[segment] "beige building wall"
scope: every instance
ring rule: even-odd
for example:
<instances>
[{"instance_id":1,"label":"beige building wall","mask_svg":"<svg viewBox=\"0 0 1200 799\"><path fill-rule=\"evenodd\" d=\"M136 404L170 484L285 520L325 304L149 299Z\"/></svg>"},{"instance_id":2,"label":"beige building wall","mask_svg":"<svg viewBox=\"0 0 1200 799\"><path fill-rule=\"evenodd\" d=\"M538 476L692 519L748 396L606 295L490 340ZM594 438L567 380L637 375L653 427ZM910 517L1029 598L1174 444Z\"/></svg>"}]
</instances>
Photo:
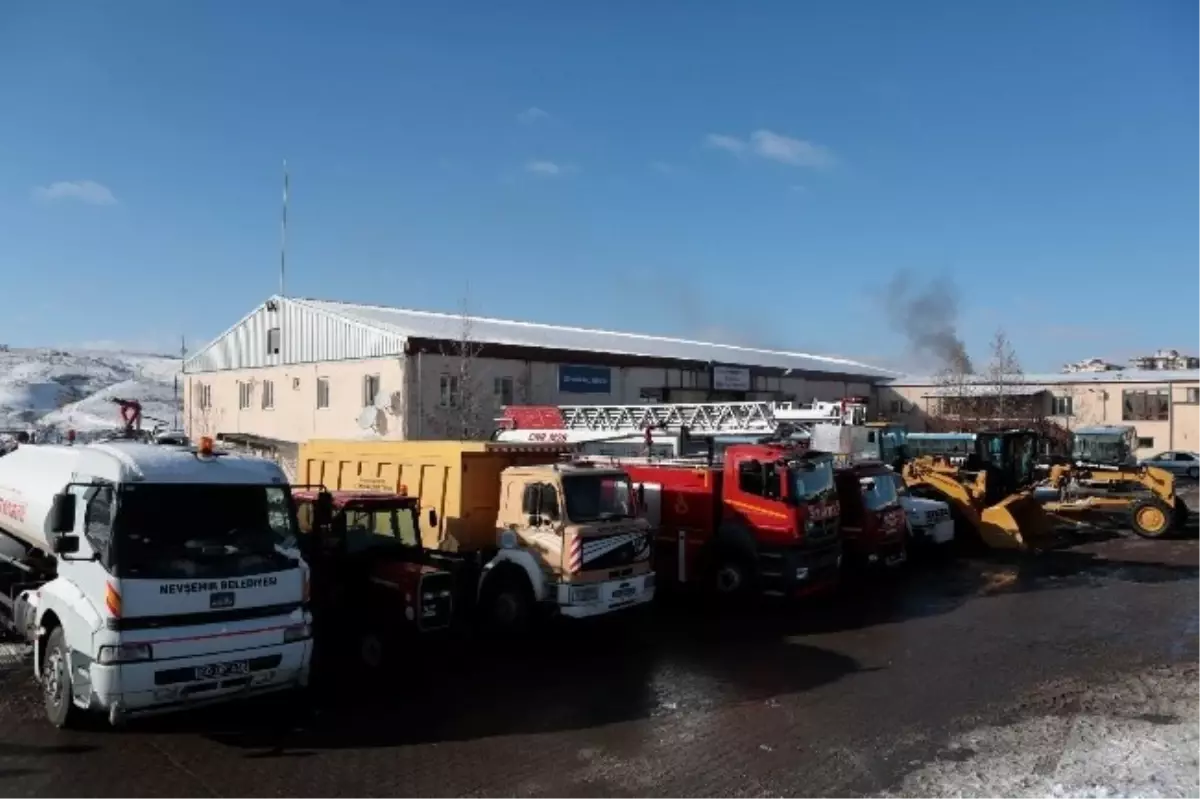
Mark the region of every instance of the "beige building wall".
<instances>
[{"instance_id":1,"label":"beige building wall","mask_svg":"<svg viewBox=\"0 0 1200 799\"><path fill-rule=\"evenodd\" d=\"M363 410L364 384L368 376L379 378L379 404L388 406L394 393L401 402L399 415L384 409L382 424L386 438L399 438L404 436L404 359L400 357L379 358L308 364L298 364L192 374L185 375L184 408L185 430L191 438L220 433L239 433L296 442L314 438L345 438L365 435L358 422ZM317 407L318 379L328 381L328 407ZM264 395L274 395L270 407L264 407ZM248 393L248 407L242 407L243 390Z\"/></svg>"},{"instance_id":2,"label":"beige building wall","mask_svg":"<svg viewBox=\"0 0 1200 799\"><path fill-rule=\"evenodd\" d=\"M641 404L645 395L669 387L676 401L702 400L707 391L707 373L703 370L636 367L610 367L611 389L607 394L559 392L559 363L481 358L471 359L471 410L461 410L443 390L443 379L461 375L461 361L455 356L420 354L331 362L270 366L188 374L184 378L184 416L186 432L193 438L219 434L243 434L294 442L317 438L347 438L377 435L359 425L364 407L364 382L368 376L378 376L379 396L375 404L382 410L374 415L379 436L386 438L440 438L457 435L465 416L476 430L490 432L503 404ZM795 397L796 401L833 400L848 395L871 395L871 384L840 381L818 381L795 377L760 377L753 377L751 397L771 400L780 395ZM318 407L318 381L324 379L328 386L328 407ZM270 394L270 407L264 407L264 397Z\"/></svg>"},{"instance_id":3,"label":"beige building wall","mask_svg":"<svg viewBox=\"0 0 1200 799\"><path fill-rule=\"evenodd\" d=\"M1049 384L1043 399L1045 415L1068 430L1091 425L1131 425L1136 428L1141 445L1136 454L1141 458L1166 450L1200 451L1200 380L1182 381L1171 383L1133 382L1125 381ZM880 414L890 419L906 424L911 431L923 431L925 419L938 413L935 385L920 386L880 386L879 391ZM1126 391L1158 391L1167 391L1171 401L1168 418L1164 420L1125 418L1124 403ZM1070 414L1056 414L1055 410L1066 410L1064 400L1069 400Z\"/></svg>"}]
</instances>

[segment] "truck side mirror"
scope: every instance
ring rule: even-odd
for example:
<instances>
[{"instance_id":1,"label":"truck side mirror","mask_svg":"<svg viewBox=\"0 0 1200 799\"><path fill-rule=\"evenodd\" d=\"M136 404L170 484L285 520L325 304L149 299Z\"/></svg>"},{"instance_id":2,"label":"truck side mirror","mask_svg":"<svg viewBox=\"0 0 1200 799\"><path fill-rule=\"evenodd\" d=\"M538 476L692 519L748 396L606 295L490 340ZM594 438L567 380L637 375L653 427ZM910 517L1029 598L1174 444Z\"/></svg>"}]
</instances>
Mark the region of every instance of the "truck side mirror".
<instances>
[{"instance_id":1,"label":"truck side mirror","mask_svg":"<svg viewBox=\"0 0 1200 799\"><path fill-rule=\"evenodd\" d=\"M428 522L430 527L435 528L438 526L438 515L436 509L430 508L428 512Z\"/></svg>"},{"instance_id":2,"label":"truck side mirror","mask_svg":"<svg viewBox=\"0 0 1200 799\"><path fill-rule=\"evenodd\" d=\"M78 552L80 548L80 538L76 535L69 535L60 533L49 540L54 554L59 555L65 555L74 554Z\"/></svg>"},{"instance_id":3,"label":"truck side mirror","mask_svg":"<svg viewBox=\"0 0 1200 799\"><path fill-rule=\"evenodd\" d=\"M54 495L49 516L50 532L61 534L73 532L75 526L76 506L76 496L72 493L60 493Z\"/></svg>"},{"instance_id":4,"label":"truck side mirror","mask_svg":"<svg viewBox=\"0 0 1200 799\"><path fill-rule=\"evenodd\" d=\"M329 492L322 490L317 495L314 505L313 511L314 527L320 528L324 528L331 523L333 515L333 497Z\"/></svg>"}]
</instances>

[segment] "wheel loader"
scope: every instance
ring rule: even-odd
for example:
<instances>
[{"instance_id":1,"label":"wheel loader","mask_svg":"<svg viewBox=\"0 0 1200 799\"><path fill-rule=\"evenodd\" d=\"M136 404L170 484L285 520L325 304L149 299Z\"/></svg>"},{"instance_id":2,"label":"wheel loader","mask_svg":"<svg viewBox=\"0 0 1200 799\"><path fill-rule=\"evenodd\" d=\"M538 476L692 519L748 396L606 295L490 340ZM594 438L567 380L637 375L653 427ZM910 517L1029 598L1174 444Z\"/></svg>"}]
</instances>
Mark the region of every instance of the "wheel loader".
<instances>
[{"instance_id":1,"label":"wheel loader","mask_svg":"<svg viewBox=\"0 0 1200 799\"><path fill-rule=\"evenodd\" d=\"M973 450L962 465L952 464L948 458L925 456L909 460L902 468L902 475L908 487L916 493L949 502L958 526L976 532L986 546L996 549L1026 549L1035 547L1053 532L1054 522L1033 496L1033 488L1037 481L1035 466L1039 437L1033 430L977 432Z\"/></svg>"},{"instance_id":2,"label":"wheel loader","mask_svg":"<svg viewBox=\"0 0 1200 799\"><path fill-rule=\"evenodd\" d=\"M1100 426L1080 428L1073 433L1071 457L1049 465L1049 477L1041 484L1058 492L1058 500L1044 504L1048 512L1067 516L1097 512L1128 513L1130 526L1137 535L1147 538L1160 538L1188 523L1189 510L1181 497L1176 496L1174 474L1161 468L1139 465L1135 457L1136 429L1131 426Z\"/></svg>"}]
</instances>

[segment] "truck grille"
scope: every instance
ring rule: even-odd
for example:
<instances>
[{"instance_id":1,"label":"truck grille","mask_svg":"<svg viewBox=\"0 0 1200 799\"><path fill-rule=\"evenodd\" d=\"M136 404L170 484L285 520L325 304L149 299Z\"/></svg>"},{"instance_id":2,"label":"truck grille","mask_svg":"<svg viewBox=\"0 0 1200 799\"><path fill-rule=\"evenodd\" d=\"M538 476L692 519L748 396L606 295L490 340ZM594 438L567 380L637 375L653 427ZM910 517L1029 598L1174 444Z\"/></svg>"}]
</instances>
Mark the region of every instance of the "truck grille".
<instances>
[{"instance_id":1,"label":"truck grille","mask_svg":"<svg viewBox=\"0 0 1200 799\"><path fill-rule=\"evenodd\" d=\"M832 518L814 522L810 531L807 532L806 537L810 542L824 542L836 536L839 530L839 518Z\"/></svg>"},{"instance_id":2,"label":"truck grille","mask_svg":"<svg viewBox=\"0 0 1200 799\"><path fill-rule=\"evenodd\" d=\"M451 574L444 572L423 575L419 588L419 609L418 626L423 631L439 629L450 625L453 617L453 602L454 580Z\"/></svg>"},{"instance_id":3,"label":"truck grille","mask_svg":"<svg viewBox=\"0 0 1200 799\"><path fill-rule=\"evenodd\" d=\"M950 512L948 508L943 508L929 511L925 514L925 518L928 524L936 524L950 518Z\"/></svg>"}]
</instances>

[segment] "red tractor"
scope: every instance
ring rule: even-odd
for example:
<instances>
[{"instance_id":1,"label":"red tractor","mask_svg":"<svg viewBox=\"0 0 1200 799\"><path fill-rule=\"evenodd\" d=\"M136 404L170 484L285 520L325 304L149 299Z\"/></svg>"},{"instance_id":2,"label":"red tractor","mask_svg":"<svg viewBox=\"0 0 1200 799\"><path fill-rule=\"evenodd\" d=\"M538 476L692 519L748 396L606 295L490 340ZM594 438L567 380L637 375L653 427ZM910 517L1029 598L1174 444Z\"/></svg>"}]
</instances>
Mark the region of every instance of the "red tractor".
<instances>
[{"instance_id":1,"label":"red tractor","mask_svg":"<svg viewBox=\"0 0 1200 799\"><path fill-rule=\"evenodd\" d=\"M319 640L343 643L348 635L354 640L363 665L373 669L385 664L394 645L406 636L450 629L455 618L453 562L441 564L437 555L422 548L418 524L419 498L407 495L365 491L326 491L322 488L300 487L293 489L301 535L301 549L311 569L312 607Z\"/></svg>"}]
</instances>

